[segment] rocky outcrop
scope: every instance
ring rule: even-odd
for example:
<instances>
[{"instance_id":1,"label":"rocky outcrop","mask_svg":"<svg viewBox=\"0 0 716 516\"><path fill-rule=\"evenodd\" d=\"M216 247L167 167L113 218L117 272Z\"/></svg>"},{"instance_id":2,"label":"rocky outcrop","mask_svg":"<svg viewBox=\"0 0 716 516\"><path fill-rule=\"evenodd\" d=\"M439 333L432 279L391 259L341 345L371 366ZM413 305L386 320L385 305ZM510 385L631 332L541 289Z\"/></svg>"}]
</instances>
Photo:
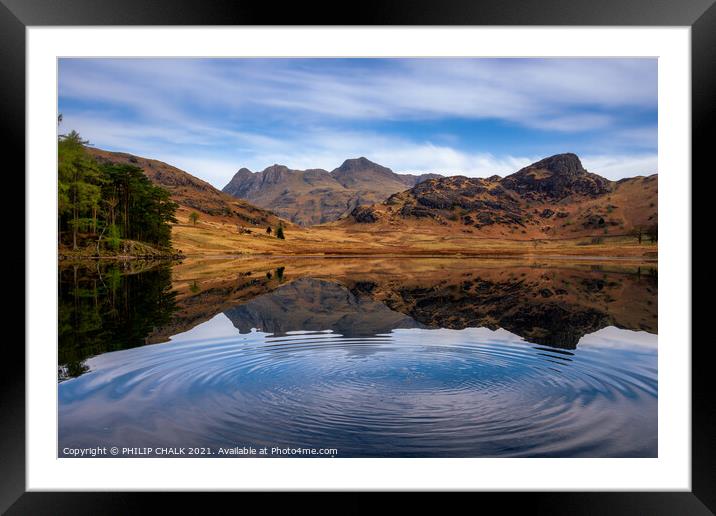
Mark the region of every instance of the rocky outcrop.
<instances>
[{"instance_id":1,"label":"rocky outcrop","mask_svg":"<svg viewBox=\"0 0 716 516\"><path fill-rule=\"evenodd\" d=\"M520 205L518 198L508 192L498 183L487 179L453 176L451 177L428 180L405 192L391 196L386 202L386 205L401 206L397 212L401 217L428 218L444 220L458 220L463 224L478 228L495 224L524 225L525 221L532 218Z\"/></svg>"},{"instance_id":2,"label":"rocky outcrop","mask_svg":"<svg viewBox=\"0 0 716 516\"><path fill-rule=\"evenodd\" d=\"M376 212L373 208L369 207L359 206L352 211L350 215L356 222L361 223L370 223L377 222L379 218Z\"/></svg>"},{"instance_id":3,"label":"rocky outcrop","mask_svg":"<svg viewBox=\"0 0 716 516\"><path fill-rule=\"evenodd\" d=\"M584 169L580 160L575 154L567 153L549 157L535 163L501 180L503 186L518 193L525 198L538 199L560 200L570 196L578 195L594 197L604 194L612 190L612 186L610 181L596 174L589 173Z\"/></svg>"}]
</instances>

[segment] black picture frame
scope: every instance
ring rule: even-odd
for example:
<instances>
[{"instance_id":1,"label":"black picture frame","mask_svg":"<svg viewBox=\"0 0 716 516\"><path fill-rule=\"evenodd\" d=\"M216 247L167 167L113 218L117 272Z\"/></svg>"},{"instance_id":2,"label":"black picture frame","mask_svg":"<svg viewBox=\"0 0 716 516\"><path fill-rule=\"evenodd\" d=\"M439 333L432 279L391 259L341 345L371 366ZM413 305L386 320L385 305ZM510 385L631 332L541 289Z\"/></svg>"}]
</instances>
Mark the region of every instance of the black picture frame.
<instances>
[{"instance_id":1,"label":"black picture frame","mask_svg":"<svg viewBox=\"0 0 716 516\"><path fill-rule=\"evenodd\" d=\"M25 30L27 26L98 25L450 25L690 26L692 41L692 169L713 170L707 163L713 143L716 102L716 5L713 0L496 0L476 2L468 0L365 2L356 5L336 2L331 5L287 3L279 8L270 3L221 0L0 0L0 60L3 92L0 96L0 122L4 149L24 149L25 123ZM480 493L479 496L499 505L500 510L519 508L552 514L687 514L713 514L716 509L714 394L707 354L711 343L694 341L692 350L692 488L691 492L527 493ZM205 495L191 501L184 493L91 493L25 492L25 352L14 338L5 343L6 366L0 378L0 471L0 509L10 514L72 514L133 513L148 508L149 498L159 498L162 510L170 510L169 505L178 504L186 511L194 502L207 509ZM351 494L350 503L342 502L342 512L357 512L373 503ZM10 267L19 267L20 260L25 263L25 251L12 253ZM23 174L14 173L15 192L25 192ZM25 170L24 153L12 152L20 157L13 170ZM422 505L422 496L415 495L412 501ZM685 172L684 178L693 180L692 171ZM12 304L20 306L14 293ZM26 241L24 232L16 241ZM315 503L309 509L320 510ZM689 343L672 343L686 347Z\"/></svg>"}]
</instances>

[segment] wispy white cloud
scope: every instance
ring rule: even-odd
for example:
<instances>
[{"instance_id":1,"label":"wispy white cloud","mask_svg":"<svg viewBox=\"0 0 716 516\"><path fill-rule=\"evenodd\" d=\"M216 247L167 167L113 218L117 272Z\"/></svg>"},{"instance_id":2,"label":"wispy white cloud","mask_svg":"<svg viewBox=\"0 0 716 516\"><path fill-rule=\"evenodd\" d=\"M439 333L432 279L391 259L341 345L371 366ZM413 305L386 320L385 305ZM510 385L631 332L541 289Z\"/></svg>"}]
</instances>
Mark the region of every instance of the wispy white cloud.
<instances>
[{"instance_id":1,"label":"wispy white cloud","mask_svg":"<svg viewBox=\"0 0 716 516\"><path fill-rule=\"evenodd\" d=\"M401 172L433 172L474 176L505 175L544 156L536 148L552 153L574 150L570 142L580 141L585 167L611 178L656 171L656 124L624 114L656 110L656 71L655 60L593 59L424 59L393 60L307 60L63 59L60 63L60 106L67 129L75 129L99 146L153 157L175 164L221 188L242 165L258 171L276 162L295 168L334 168L347 158L362 155ZM521 135L506 139L500 151L467 136L465 127L480 121L522 130ZM436 126L435 132L414 133L409 129L445 120L458 122ZM539 147L524 134L549 135L553 140ZM405 126L399 131L384 131L384 126L399 122Z\"/></svg>"},{"instance_id":2,"label":"wispy white cloud","mask_svg":"<svg viewBox=\"0 0 716 516\"><path fill-rule=\"evenodd\" d=\"M578 131L607 124L610 117L596 113L569 113L569 109L636 106L646 107L656 105L656 68L650 60L592 59L502 60L420 59L396 61L396 65L385 69L371 66L330 64L301 68L287 66L278 70L264 60L242 60L234 67L227 67L216 61L168 59L159 61L148 59L128 60L114 59L79 62L62 62L60 94L69 98L93 99L133 106L137 111L170 119L180 115L189 106L220 107L240 111L251 106L263 105L294 112L340 118L361 119L428 118L432 117L495 118L532 126Z\"/></svg>"},{"instance_id":3,"label":"wispy white cloud","mask_svg":"<svg viewBox=\"0 0 716 516\"><path fill-rule=\"evenodd\" d=\"M616 180L626 177L632 177L640 175L645 176L658 173L658 157L656 153L637 153L639 154L617 155L590 155L582 156L581 160L585 169L603 176L609 179Z\"/></svg>"},{"instance_id":4,"label":"wispy white cloud","mask_svg":"<svg viewBox=\"0 0 716 516\"><path fill-rule=\"evenodd\" d=\"M322 168L330 171L339 166L346 158L364 156L399 173L438 173L446 175L458 174L473 177L486 177L496 174L504 176L544 157L536 154L519 155L464 151L448 144L425 141L413 141L409 139L364 132L339 132L332 130L311 128L282 140L250 134L232 133L228 136L236 145L218 148L212 145L214 138L223 136L193 128L168 128L130 123L104 124L100 116L70 116L62 124L77 129L84 135L93 135L91 141L111 150L125 151L167 162L209 182L218 188L222 188L239 168L246 167L257 172L277 162L294 169ZM581 157L585 167L610 179L655 173L657 169L657 158L655 154L586 155Z\"/></svg>"}]
</instances>

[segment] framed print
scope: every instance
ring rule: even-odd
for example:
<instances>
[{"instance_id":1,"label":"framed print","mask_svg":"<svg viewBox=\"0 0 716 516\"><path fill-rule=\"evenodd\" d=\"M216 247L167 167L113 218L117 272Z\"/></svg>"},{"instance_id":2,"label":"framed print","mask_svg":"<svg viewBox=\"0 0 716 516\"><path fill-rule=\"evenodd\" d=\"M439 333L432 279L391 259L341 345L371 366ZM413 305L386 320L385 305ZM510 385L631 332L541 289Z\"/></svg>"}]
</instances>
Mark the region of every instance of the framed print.
<instances>
[{"instance_id":1,"label":"framed print","mask_svg":"<svg viewBox=\"0 0 716 516\"><path fill-rule=\"evenodd\" d=\"M708 1L651 5L640 0L588 9L586 2L496 3L377 7L360 11L350 25L327 13L318 26L310 8L280 12L229 2L105 3L4 1L0 7L6 92L2 100L8 152L18 159L15 189L25 191L25 351L13 350L2 393L2 508L11 514L139 510L151 491L470 491L557 514L584 511L709 514L713 511L713 401L703 347L692 339L692 168L703 168L713 121L716 8Z\"/></svg>"}]
</instances>

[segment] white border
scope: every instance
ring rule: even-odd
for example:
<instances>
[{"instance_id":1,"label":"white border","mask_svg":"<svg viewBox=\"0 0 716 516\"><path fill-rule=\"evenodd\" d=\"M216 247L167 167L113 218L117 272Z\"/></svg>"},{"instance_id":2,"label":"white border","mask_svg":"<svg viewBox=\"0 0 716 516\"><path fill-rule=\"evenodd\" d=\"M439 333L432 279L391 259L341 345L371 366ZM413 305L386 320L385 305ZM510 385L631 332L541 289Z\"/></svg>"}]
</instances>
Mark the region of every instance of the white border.
<instances>
[{"instance_id":1,"label":"white border","mask_svg":"<svg viewBox=\"0 0 716 516\"><path fill-rule=\"evenodd\" d=\"M27 272L27 490L124 490L335 489L628 490L690 490L690 275L690 28L659 28L238 28L60 28L30 27L27 31ZM659 345L659 459L232 459L56 459L56 248L55 244L56 90L56 58L60 56L323 56L339 56L659 56L659 206L661 211Z\"/></svg>"}]
</instances>

